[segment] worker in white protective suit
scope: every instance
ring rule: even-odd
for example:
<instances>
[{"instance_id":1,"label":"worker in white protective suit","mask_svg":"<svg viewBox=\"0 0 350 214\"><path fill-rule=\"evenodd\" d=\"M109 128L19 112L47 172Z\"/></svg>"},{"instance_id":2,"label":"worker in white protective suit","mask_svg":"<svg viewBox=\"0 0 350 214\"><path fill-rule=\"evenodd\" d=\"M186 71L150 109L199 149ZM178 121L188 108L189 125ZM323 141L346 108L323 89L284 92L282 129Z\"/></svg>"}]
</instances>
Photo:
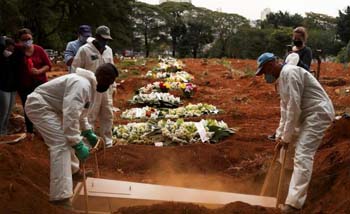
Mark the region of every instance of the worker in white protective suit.
<instances>
[{"instance_id":1,"label":"worker in white protective suit","mask_svg":"<svg viewBox=\"0 0 350 214\"><path fill-rule=\"evenodd\" d=\"M84 69L78 68L75 73L62 76L52 80L36 88L34 92L29 95L25 105L25 109L28 116L44 139L45 143L49 148L50 156L50 201L57 205L70 206L70 199L73 194L73 190L72 173L77 173L79 170L79 160L85 160L89 155L89 148L83 143L81 135L85 136L92 148L97 142L97 136L91 132L91 127L88 122L87 116L95 98L96 92L102 92L106 91L118 75L118 71L114 65L107 63L97 68L96 73Z\"/></svg>"},{"instance_id":2,"label":"worker in white protective suit","mask_svg":"<svg viewBox=\"0 0 350 214\"><path fill-rule=\"evenodd\" d=\"M96 29L95 39L91 38L88 39L86 44L80 47L72 63L72 73L78 68L83 68L95 72L97 68L101 65L105 63L114 63L113 58L113 53L111 48L106 43L113 39L110 35L110 29L106 26L101 26ZM96 125L97 117L99 120L99 124L100 128L99 132L100 136L104 139L107 148L113 146L112 136L113 114L113 92L115 89L115 83L105 92L96 94L96 99L88 118L90 123L93 127Z\"/></svg>"},{"instance_id":3,"label":"worker in white protective suit","mask_svg":"<svg viewBox=\"0 0 350 214\"><path fill-rule=\"evenodd\" d=\"M288 64L280 65L273 53L264 53L258 59L258 69L256 73L257 76L264 74L267 83L273 83L278 80L278 90L280 95L281 117L279 126L277 130L277 146L280 147L288 144L295 143L295 154L293 171L287 198L284 205L281 206L282 213L299 213L306 200L307 190L312 174L314 156L319 145L324 135L324 131L329 127L335 116L334 109L331 101L326 92L312 74L300 67ZM292 141L296 128L299 128L299 132L295 142Z\"/></svg>"}]
</instances>

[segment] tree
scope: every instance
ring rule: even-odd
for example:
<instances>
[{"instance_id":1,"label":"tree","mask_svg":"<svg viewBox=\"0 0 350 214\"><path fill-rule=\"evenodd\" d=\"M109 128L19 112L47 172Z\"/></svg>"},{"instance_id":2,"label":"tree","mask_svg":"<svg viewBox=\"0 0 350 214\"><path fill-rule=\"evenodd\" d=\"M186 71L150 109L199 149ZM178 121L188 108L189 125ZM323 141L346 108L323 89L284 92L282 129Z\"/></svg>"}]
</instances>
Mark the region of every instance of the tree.
<instances>
[{"instance_id":1,"label":"tree","mask_svg":"<svg viewBox=\"0 0 350 214\"><path fill-rule=\"evenodd\" d=\"M14 35L18 29L25 27L30 28L34 34L35 42L47 48L63 49L68 41L76 38L78 26L82 24L88 24L94 27L101 25L106 25L110 27L112 35L114 39L111 45L115 47L122 47L130 44L132 36L132 29L130 29L130 18L131 8L130 3L134 0L107 0L103 1L93 0L38 0L34 1L18 0L0 0L2 6L0 9L0 29L2 33L10 34Z\"/></svg>"},{"instance_id":2,"label":"tree","mask_svg":"<svg viewBox=\"0 0 350 214\"><path fill-rule=\"evenodd\" d=\"M292 15L287 12L284 12L280 11L276 13L272 13L268 14L266 20L262 21L261 26L263 27L261 28L266 28L270 26L271 26L274 28L286 27L290 27L294 28L298 26L301 26L303 22L303 18L301 15L297 14Z\"/></svg>"},{"instance_id":3,"label":"tree","mask_svg":"<svg viewBox=\"0 0 350 214\"><path fill-rule=\"evenodd\" d=\"M10 36L12 34L17 31L18 26L19 25L17 24L22 22L22 17L20 12L17 6L19 1L15 0L0 0L0 6L1 4L0 11L0 33L4 35Z\"/></svg>"},{"instance_id":4,"label":"tree","mask_svg":"<svg viewBox=\"0 0 350 214\"><path fill-rule=\"evenodd\" d=\"M105 25L110 28L113 40L110 44L112 47L121 49L122 48L131 47L132 36L131 19L130 14L132 14L132 4L133 0L106 0L102 1L96 0L63 0L66 2L67 14L64 25L62 28L63 32L67 32L71 38L76 38L76 30L78 26L82 24L86 24L90 25L95 28L101 25Z\"/></svg>"},{"instance_id":5,"label":"tree","mask_svg":"<svg viewBox=\"0 0 350 214\"><path fill-rule=\"evenodd\" d=\"M307 44L307 45L311 47L313 51L317 50L318 49L322 49L324 54L327 55L331 55L335 56L341 50L342 44L337 38L336 31L335 29L331 30L313 29L309 30L309 38Z\"/></svg>"},{"instance_id":6,"label":"tree","mask_svg":"<svg viewBox=\"0 0 350 214\"><path fill-rule=\"evenodd\" d=\"M251 59L255 59L262 53L268 51L269 36L271 33L271 29L264 29L252 28L248 26L240 28L238 32L229 36L226 45L225 54L224 56L232 58L240 58L244 59L248 58ZM217 53L220 52L221 44L215 43L211 49L209 53L209 57L217 57Z\"/></svg>"},{"instance_id":7,"label":"tree","mask_svg":"<svg viewBox=\"0 0 350 214\"><path fill-rule=\"evenodd\" d=\"M139 2L135 2L133 5L133 16L132 14L134 25L135 25L134 30L134 37L142 36L146 53L146 57L149 57L151 46L161 38L160 35L165 33L161 31L165 28L165 16L162 11L159 7Z\"/></svg>"},{"instance_id":8,"label":"tree","mask_svg":"<svg viewBox=\"0 0 350 214\"><path fill-rule=\"evenodd\" d=\"M192 4L188 3L166 2L160 5L161 9L163 9L166 13L166 22L169 29L168 31L171 37L172 43L172 54L174 58L176 54L177 45L179 41L184 36L186 32L186 26L183 19L183 14L186 13L194 7Z\"/></svg>"},{"instance_id":9,"label":"tree","mask_svg":"<svg viewBox=\"0 0 350 214\"><path fill-rule=\"evenodd\" d=\"M235 14L230 14L219 12L214 12L212 13L213 25L213 30L217 39L216 38L216 43L220 45L221 46L220 51L220 52L217 57L224 57L226 51L228 39L229 39L229 36L234 34L243 26L247 26L249 25L249 21L245 18L239 15Z\"/></svg>"},{"instance_id":10,"label":"tree","mask_svg":"<svg viewBox=\"0 0 350 214\"><path fill-rule=\"evenodd\" d=\"M349 6L343 11L345 12L339 11L339 15L337 18L337 32L342 42L344 42L344 44L347 44L349 42L350 38L350 6Z\"/></svg>"},{"instance_id":11,"label":"tree","mask_svg":"<svg viewBox=\"0 0 350 214\"><path fill-rule=\"evenodd\" d=\"M45 47L51 46L50 45L47 38L53 35L58 32L65 18L66 14L66 6L65 1L59 0L41 0L33 1L19 0L18 3L20 12L23 17L22 26L31 29L35 37L37 43Z\"/></svg>"},{"instance_id":12,"label":"tree","mask_svg":"<svg viewBox=\"0 0 350 214\"><path fill-rule=\"evenodd\" d=\"M292 31L293 29L289 27L285 27L278 29L274 29L274 31L270 34L269 38L269 42L268 46L269 50L275 54L276 55L281 57L282 58L285 56L286 52L286 46L290 44L291 44L291 39Z\"/></svg>"},{"instance_id":13,"label":"tree","mask_svg":"<svg viewBox=\"0 0 350 214\"><path fill-rule=\"evenodd\" d=\"M336 19L336 18L323 14L310 12L308 13L306 13L306 17L304 19L303 25L307 28L311 30L312 29L331 30L337 29L336 28L336 24L337 26Z\"/></svg>"},{"instance_id":14,"label":"tree","mask_svg":"<svg viewBox=\"0 0 350 214\"><path fill-rule=\"evenodd\" d=\"M179 51L181 56L185 56L191 53L193 58L197 58L199 52L202 48L205 45L212 42L214 38L212 32L212 27L213 23L210 15L211 11L203 8L195 8L182 16L186 26L186 32L183 36L180 41L179 47Z\"/></svg>"}]
</instances>

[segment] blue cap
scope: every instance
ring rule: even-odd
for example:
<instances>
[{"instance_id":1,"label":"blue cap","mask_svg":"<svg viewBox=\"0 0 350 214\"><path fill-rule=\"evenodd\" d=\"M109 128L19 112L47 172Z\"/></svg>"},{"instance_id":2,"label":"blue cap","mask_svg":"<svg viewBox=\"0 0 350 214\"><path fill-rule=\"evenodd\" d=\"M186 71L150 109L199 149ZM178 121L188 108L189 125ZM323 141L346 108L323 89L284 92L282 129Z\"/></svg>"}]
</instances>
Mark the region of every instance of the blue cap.
<instances>
[{"instance_id":1,"label":"blue cap","mask_svg":"<svg viewBox=\"0 0 350 214\"><path fill-rule=\"evenodd\" d=\"M256 72L257 77L258 76L261 75L261 71L263 67L263 66L265 63L276 59L275 55L272 53L266 52L259 56L259 58L257 60L258 68Z\"/></svg>"},{"instance_id":2,"label":"blue cap","mask_svg":"<svg viewBox=\"0 0 350 214\"><path fill-rule=\"evenodd\" d=\"M92 35L91 27L88 25L81 25L79 28L79 34L85 37L91 37Z\"/></svg>"}]
</instances>

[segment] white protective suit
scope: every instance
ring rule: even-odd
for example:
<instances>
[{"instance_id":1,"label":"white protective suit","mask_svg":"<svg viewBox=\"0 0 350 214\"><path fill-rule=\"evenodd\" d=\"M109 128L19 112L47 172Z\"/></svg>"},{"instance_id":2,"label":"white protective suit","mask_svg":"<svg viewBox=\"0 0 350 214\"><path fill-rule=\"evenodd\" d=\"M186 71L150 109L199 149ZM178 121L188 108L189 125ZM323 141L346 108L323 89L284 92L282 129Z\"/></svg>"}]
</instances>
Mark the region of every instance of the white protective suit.
<instances>
[{"instance_id":1,"label":"white protective suit","mask_svg":"<svg viewBox=\"0 0 350 214\"><path fill-rule=\"evenodd\" d=\"M310 181L312 173L314 156L319 145L324 135L324 131L329 127L335 116L334 108L330 99L318 81L306 70L300 67L294 65L286 64L282 69L278 82L278 87L281 100L280 104L281 108L281 117L279 126L276 132L276 137L281 139L286 142L292 143L295 130L299 127L299 132L295 144L295 148L294 167L287 198L285 203L297 208L301 208L306 200L308 185Z\"/></svg>"},{"instance_id":2,"label":"white protective suit","mask_svg":"<svg viewBox=\"0 0 350 214\"><path fill-rule=\"evenodd\" d=\"M28 116L44 139L45 143L49 148L50 156L50 201L61 200L67 198L72 197L73 193L72 173L79 172L79 161L75 155L72 146L78 143L82 140L81 134L81 130L91 129L87 118L90 103L94 100L97 82L94 73L83 69L77 69L75 74L70 74L59 77L48 82L36 88L34 92L29 95L25 105L25 110Z\"/></svg>"},{"instance_id":3,"label":"white protective suit","mask_svg":"<svg viewBox=\"0 0 350 214\"><path fill-rule=\"evenodd\" d=\"M96 93L95 101L90 114L89 115L89 123L95 127L97 118L99 118L100 131L99 135L105 140L107 147L112 146L112 136L113 114L113 97L114 83L106 92L102 93ZM114 64L113 58L113 54L111 48L107 46L102 55L98 50L92 43L93 39L88 39L87 43L80 48L77 53L72 63L72 72L74 72L76 68L83 68L96 73L97 68L101 65L105 63L110 63Z\"/></svg>"}]
</instances>

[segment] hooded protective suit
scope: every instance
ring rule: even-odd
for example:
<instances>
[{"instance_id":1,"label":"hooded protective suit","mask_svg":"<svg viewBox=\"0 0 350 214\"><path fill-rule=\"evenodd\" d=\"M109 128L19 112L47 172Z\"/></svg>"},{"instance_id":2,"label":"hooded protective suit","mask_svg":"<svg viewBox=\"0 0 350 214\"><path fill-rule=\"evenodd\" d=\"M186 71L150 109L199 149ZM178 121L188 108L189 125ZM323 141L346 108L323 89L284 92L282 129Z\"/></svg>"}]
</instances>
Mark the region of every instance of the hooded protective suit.
<instances>
[{"instance_id":1,"label":"hooded protective suit","mask_svg":"<svg viewBox=\"0 0 350 214\"><path fill-rule=\"evenodd\" d=\"M106 143L107 147L112 146L112 136L113 114L113 92L115 85L112 85L106 92L102 93L96 93L96 96L94 104L88 118L91 125L94 126L98 117L99 118L100 132L100 136L103 137ZM90 71L95 72L99 66L105 63L110 63L114 64L112 51L110 47L106 46L106 48L102 54L97 49L92 42L94 40L89 38L86 44L80 47L72 63L72 73L78 68L86 69Z\"/></svg>"},{"instance_id":2,"label":"hooded protective suit","mask_svg":"<svg viewBox=\"0 0 350 214\"><path fill-rule=\"evenodd\" d=\"M80 134L82 130L91 129L87 117L90 103L93 102L96 90L96 79L93 72L78 68L76 73L62 76L52 80L36 88L34 92L29 95L25 105L25 110L28 116L42 136L46 144L49 148L50 156L50 200L54 201L68 198L73 195L72 173L79 171L79 161L75 155L72 146L78 144L82 139Z\"/></svg>"},{"instance_id":3,"label":"hooded protective suit","mask_svg":"<svg viewBox=\"0 0 350 214\"><path fill-rule=\"evenodd\" d=\"M276 132L276 137L281 138L284 142L293 143L295 130L299 129L295 144L295 148L294 167L288 194L287 198L285 203L297 208L301 208L305 201L307 194L307 190L311 177L313 166L313 160L317 149L324 135L324 131L329 127L335 116L334 108L330 99L318 81L309 72L302 68L294 65L286 64L282 69L278 82L279 91L281 100L280 104L281 108L281 117L279 126Z\"/></svg>"}]
</instances>

